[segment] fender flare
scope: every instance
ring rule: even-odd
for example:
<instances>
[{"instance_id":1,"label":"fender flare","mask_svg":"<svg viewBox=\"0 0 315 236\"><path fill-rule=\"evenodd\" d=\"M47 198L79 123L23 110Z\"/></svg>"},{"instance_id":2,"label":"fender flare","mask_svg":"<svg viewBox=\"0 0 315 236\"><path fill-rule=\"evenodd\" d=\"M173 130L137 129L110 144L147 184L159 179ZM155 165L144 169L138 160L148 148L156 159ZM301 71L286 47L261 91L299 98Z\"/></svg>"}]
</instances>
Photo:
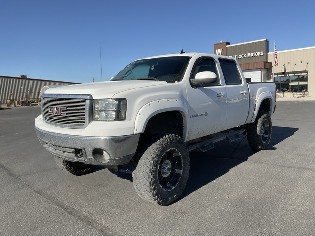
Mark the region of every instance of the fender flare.
<instances>
[{"instance_id":1,"label":"fender flare","mask_svg":"<svg viewBox=\"0 0 315 236\"><path fill-rule=\"evenodd\" d=\"M162 113L170 111L176 111L180 112L183 118L183 136L186 137L187 129L187 118L185 114L188 114L188 108L187 106L182 100L178 99L162 99L158 100L155 100L148 103L141 107L137 113L135 121L134 130L134 134L143 133L144 133L146 127L149 120L156 115Z\"/></svg>"},{"instance_id":2,"label":"fender flare","mask_svg":"<svg viewBox=\"0 0 315 236\"><path fill-rule=\"evenodd\" d=\"M257 116L261 106L262 102L267 99L270 99L271 103L270 101L270 111L268 112L272 113L273 101L273 96L271 92L269 91L263 91L263 92L259 94L259 95L256 99L256 104L254 109L253 118L252 116L251 122L254 122Z\"/></svg>"}]
</instances>

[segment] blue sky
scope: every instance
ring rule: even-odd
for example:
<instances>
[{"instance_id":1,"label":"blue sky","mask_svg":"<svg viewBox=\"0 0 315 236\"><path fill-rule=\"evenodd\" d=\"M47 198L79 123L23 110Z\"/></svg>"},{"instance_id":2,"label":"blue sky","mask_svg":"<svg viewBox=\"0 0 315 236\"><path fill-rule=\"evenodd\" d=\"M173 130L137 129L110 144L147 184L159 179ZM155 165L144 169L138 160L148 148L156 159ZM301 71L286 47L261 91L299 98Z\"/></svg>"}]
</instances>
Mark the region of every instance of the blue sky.
<instances>
[{"instance_id":1,"label":"blue sky","mask_svg":"<svg viewBox=\"0 0 315 236\"><path fill-rule=\"evenodd\" d=\"M221 41L228 41L233 44L267 38L270 42L270 50L273 51L273 41L276 40L278 51L306 47L315 46L315 2L310 0L288 1L264 0L266 1L234 0L219 1L203 0L188 1L182 0L165 0L153 1L136 0L132 1L124 0L52 0L0 0L0 75L17 76L24 74L31 78L80 82L91 82L94 76L95 81L108 80L127 64L135 59L150 56L178 52L183 48L187 52L202 52L213 53L213 44ZM100 58L100 46L102 50L102 62Z\"/></svg>"}]
</instances>

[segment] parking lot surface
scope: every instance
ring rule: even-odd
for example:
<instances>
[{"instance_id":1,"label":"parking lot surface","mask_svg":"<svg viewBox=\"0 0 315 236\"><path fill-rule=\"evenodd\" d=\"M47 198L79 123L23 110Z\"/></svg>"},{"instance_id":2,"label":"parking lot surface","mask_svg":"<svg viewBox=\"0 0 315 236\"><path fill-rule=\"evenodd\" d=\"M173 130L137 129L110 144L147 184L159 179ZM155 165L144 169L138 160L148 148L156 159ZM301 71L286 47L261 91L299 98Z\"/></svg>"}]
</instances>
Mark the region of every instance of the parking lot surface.
<instances>
[{"instance_id":1,"label":"parking lot surface","mask_svg":"<svg viewBox=\"0 0 315 236\"><path fill-rule=\"evenodd\" d=\"M236 143L223 142L217 145L214 150L204 153L191 153L191 173L187 188L180 200L170 206L164 207L145 202L136 195L132 183L132 178L128 176L117 177L106 169L102 169L90 174L77 177L58 169L53 158L39 143L36 137L34 127L34 119L40 112L39 107L23 107L0 111L0 235L182 235L315 235L315 124L315 101L299 102L278 102L276 112L273 117L273 136L270 149L254 153L249 148L246 139Z\"/></svg>"}]
</instances>

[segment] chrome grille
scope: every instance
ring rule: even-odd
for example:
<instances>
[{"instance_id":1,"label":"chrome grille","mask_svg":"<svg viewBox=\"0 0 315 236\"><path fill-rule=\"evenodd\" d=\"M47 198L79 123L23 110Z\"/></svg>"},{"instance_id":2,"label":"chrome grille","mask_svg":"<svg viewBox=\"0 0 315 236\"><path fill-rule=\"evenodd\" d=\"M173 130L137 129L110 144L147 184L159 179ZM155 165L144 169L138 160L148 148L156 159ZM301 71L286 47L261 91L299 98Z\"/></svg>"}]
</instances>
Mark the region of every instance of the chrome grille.
<instances>
[{"instance_id":1,"label":"chrome grille","mask_svg":"<svg viewBox=\"0 0 315 236\"><path fill-rule=\"evenodd\" d=\"M77 96L73 95L63 96L57 96L55 95L50 98L48 94L42 98L42 111L43 119L48 123L60 126L72 128L78 128L83 127L88 124L89 120L90 107L91 101L88 96Z\"/></svg>"}]
</instances>

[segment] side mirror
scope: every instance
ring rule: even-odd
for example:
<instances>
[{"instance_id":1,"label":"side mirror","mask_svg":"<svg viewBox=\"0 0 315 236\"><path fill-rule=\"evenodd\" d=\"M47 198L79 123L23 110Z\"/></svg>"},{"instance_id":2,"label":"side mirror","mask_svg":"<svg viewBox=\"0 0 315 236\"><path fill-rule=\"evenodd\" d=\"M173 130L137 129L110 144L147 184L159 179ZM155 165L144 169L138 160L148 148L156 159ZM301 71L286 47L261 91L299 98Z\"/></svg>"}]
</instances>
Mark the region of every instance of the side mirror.
<instances>
[{"instance_id":1,"label":"side mirror","mask_svg":"<svg viewBox=\"0 0 315 236\"><path fill-rule=\"evenodd\" d=\"M195 76L195 78L190 80L192 85L195 87L201 87L208 86L212 84L217 81L217 75L213 72L209 71L206 71L202 72L198 72Z\"/></svg>"},{"instance_id":2,"label":"side mirror","mask_svg":"<svg viewBox=\"0 0 315 236\"><path fill-rule=\"evenodd\" d=\"M246 78L246 82L249 83L251 83L251 78Z\"/></svg>"}]
</instances>

